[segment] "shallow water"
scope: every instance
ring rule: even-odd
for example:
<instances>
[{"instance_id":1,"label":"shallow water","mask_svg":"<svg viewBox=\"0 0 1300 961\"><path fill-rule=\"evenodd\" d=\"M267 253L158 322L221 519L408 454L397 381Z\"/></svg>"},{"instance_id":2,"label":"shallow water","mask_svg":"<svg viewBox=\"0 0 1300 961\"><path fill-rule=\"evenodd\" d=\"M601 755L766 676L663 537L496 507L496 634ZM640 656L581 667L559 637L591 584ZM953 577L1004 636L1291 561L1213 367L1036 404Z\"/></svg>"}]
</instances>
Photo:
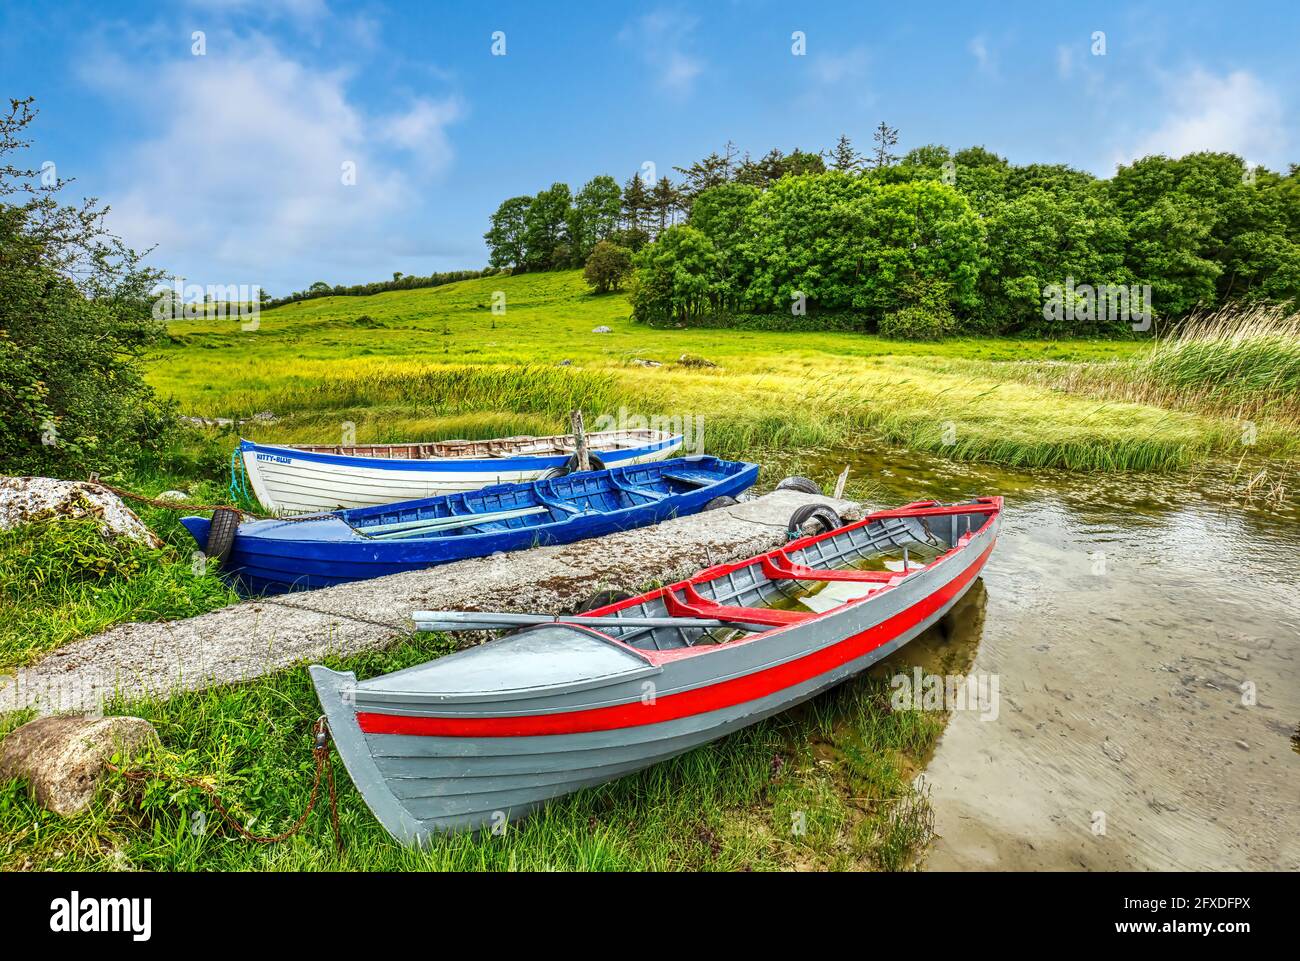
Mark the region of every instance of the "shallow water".
<instances>
[{"instance_id":1,"label":"shallow water","mask_svg":"<svg viewBox=\"0 0 1300 961\"><path fill-rule=\"evenodd\" d=\"M850 463L852 479L873 493L873 507L929 498L949 501L998 492L1007 498L1001 536L980 583L941 625L881 666L888 674L915 662L938 674L970 673L997 679L997 711L956 710L924 777L935 803L939 837L926 863L933 868L1300 868L1300 758L1290 742L1300 717L1300 509L1294 501L1271 507L1242 505L1226 472L1179 478L1137 475L1081 476L1053 472L1019 473L892 450L824 452L817 477Z\"/></svg>"}]
</instances>

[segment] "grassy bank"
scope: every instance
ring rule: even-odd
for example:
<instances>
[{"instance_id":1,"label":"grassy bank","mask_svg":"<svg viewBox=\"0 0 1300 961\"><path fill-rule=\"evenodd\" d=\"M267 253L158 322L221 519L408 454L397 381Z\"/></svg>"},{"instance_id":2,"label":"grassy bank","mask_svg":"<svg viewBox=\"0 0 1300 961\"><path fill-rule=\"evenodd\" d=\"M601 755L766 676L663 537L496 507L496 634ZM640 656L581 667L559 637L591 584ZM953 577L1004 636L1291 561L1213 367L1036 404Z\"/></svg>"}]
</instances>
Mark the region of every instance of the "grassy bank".
<instances>
[{"instance_id":1,"label":"grassy bank","mask_svg":"<svg viewBox=\"0 0 1300 961\"><path fill-rule=\"evenodd\" d=\"M351 423L360 442L559 430L569 408L702 420L706 449L725 456L760 458L765 451L843 444L865 435L950 457L1024 467L1061 467L1078 470L1175 469L1214 454L1233 455L1239 446L1240 426L1222 411L1174 408L1150 398L1076 389L1059 373L1134 364L1145 348L1137 342L965 340L920 345L849 333L653 329L632 323L624 296L590 296L576 272L465 281L435 289L311 301L264 312L256 331L241 331L237 321L178 321L150 377L161 391L177 398L188 414L239 416L267 410L281 417L277 424L246 428L265 441L330 440ZM1294 432L1266 420L1258 426L1256 454L1289 458L1300 446ZM497 291L506 298L503 315L490 311Z\"/></svg>"},{"instance_id":2,"label":"grassy bank","mask_svg":"<svg viewBox=\"0 0 1300 961\"><path fill-rule=\"evenodd\" d=\"M305 870L597 870L896 869L909 865L930 838L929 801L914 791L910 780L928 756L945 720L937 712L890 711L888 684L879 678L860 678L793 711L631 777L560 800L499 836L448 836L421 853L403 848L388 839L335 759L344 853L337 855L325 807L313 814L301 835L268 847L243 840L224 822L205 793L178 780L197 777L214 788L235 816L254 833L273 835L289 827L308 801L312 780L311 727L320 710L304 670L292 670L257 682L153 702L112 705L109 712L147 717L158 729L165 750L140 765L155 776L143 783L112 775L89 812L74 819L57 818L30 799L22 782L0 783L0 869ZM423 635L386 652L330 662L365 677L409 666L448 652L446 641ZM22 717L0 717L0 735L14 729Z\"/></svg>"},{"instance_id":3,"label":"grassy bank","mask_svg":"<svg viewBox=\"0 0 1300 961\"><path fill-rule=\"evenodd\" d=\"M56 517L0 532L0 671L28 664L70 641L127 621L159 621L193 616L228 605L238 598L207 566L194 566L195 543L178 521L179 513L135 504L146 524L164 540L158 550L123 539L112 541L102 536L96 520ZM128 478L131 487L155 494L179 484L178 477L156 473ZM195 502L224 500L225 490L213 481L190 482Z\"/></svg>"}]
</instances>

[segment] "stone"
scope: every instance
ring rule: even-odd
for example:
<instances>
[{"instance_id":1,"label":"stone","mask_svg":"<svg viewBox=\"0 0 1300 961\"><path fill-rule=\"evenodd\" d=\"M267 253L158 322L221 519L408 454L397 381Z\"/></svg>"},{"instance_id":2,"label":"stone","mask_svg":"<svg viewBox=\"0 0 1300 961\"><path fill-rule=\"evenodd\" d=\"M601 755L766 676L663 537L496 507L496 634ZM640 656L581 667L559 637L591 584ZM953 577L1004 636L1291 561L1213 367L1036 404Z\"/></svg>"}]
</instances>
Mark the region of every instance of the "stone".
<instances>
[{"instance_id":1,"label":"stone","mask_svg":"<svg viewBox=\"0 0 1300 961\"><path fill-rule=\"evenodd\" d=\"M679 358L677 362L680 366L700 368L716 368L718 365L706 358L688 353L683 353Z\"/></svg>"},{"instance_id":2,"label":"stone","mask_svg":"<svg viewBox=\"0 0 1300 961\"><path fill-rule=\"evenodd\" d=\"M593 328L592 333L597 334L605 334L612 333L612 329L610 327L603 325Z\"/></svg>"},{"instance_id":3,"label":"stone","mask_svg":"<svg viewBox=\"0 0 1300 961\"><path fill-rule=\"evenodd\" d=\"M98 484L41 477L22 477L0 476L0 529L9 529L25 524L57 517L94 518L100 522L100 528L106 537L123 536L156 549L163 547L163 542L149 530L135 513L124 505L119 497Z\"/></svg>"},{"instance_id":4,"label":"stone","mask_svg":"<svg viewBox=\"0 0 1300 961\"><path fill-rule=\"evenodd\" d=\"M168 490L159 494L156 499L160 500L180 502L184 502L188 500L189 496L186 492L179 490Z\"/></svg>"},{"instance_id":5,"label":"stone","mask_svg":"<svg viewBox=\"0 0 1300 961\"><path fill-rule=\"evenodd\" d=\"M0 742L0 780L26 779L37 802L54 813L65 816L82 813L89 806L113 756L132 758L159 745L156 729L145 719L130 716L98 717L61 715L38 718L16 729Z\"/></svg>"}]
</instances>

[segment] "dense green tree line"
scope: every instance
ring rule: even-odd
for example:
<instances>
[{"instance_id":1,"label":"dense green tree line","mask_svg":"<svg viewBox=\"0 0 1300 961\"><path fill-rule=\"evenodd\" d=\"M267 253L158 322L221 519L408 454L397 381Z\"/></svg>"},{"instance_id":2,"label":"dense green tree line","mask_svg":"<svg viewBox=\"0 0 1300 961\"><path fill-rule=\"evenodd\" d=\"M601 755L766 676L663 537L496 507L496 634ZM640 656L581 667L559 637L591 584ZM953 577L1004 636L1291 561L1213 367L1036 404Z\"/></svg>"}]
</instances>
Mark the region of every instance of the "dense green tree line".
<instances>
[{"instance_id":1,"label":"dense green tree line","mask_svg":"<svg viewBox=\"0 0 1300 961\"><path fill-rule=\"evenodd\" d=\"M422 289L495 274L497 270L492 267L485 270L461 270L436 273L426 276L395 273L392 280L350 285L331 285L323 281L314 282L308 289L277 298L264 295L262 305L267 308L328 296L366 296L390 291Z\"/></svg>"},{"instance_id":2,"label":"dense green tree line","mask_svg":"<svg viewBox=\"0 0 1300 961\"><path fill-rule=\"evenodd\" d=\"M806 328L819 315L859 314L865 327L908 336L938 336L948 332L1044 335L1121 332L1233 300L1295 303L1300 297L1300 166L1284 174L1247 166L1239 156L1216 153L1141 158L1105 180L1064 165L1015 165L980 146L953 152L933 144L895 155L898 131L881 123L870 151L860 154L846 136L825 153L770 151L759 158L739 157L732 145L677 171L681 182L635 174L620 190L613 177L596 177L575 196L560 182L536 196L508 199L494 215L487 237L494 266L533 271L583 266L603 240L600 269L590 272L600 290L617 289L623 278L609 276L610 266L635 253L629 289L637 318L650 322L687 324L739 315L790 315Z\"/></svg>"}]
</instances>

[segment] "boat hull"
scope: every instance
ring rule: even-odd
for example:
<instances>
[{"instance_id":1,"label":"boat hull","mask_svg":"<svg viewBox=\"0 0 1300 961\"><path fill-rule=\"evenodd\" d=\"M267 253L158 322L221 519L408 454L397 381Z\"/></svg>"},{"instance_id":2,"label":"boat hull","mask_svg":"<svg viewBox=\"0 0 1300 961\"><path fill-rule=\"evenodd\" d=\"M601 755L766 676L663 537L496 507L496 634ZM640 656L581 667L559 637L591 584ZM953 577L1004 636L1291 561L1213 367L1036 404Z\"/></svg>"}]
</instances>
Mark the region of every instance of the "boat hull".
<instances>
[{"instance_id":1,"label":"boat hull","mask_svg":"<svg viewBox=\"0 0 1300 961\"><path fill-rule=\"evenodd\" d=\"M315 589L432 567L445 563L535 547L562 544L655 524L673 517L697 513L714 497L739 495L757 480L758 466L703 457L681 459L574 475L541 484L495 486L468 494L332 513L320 517L257 521L240 525L222 572L245 594L263 595ZM611 509L530 526L522 519L504 523L466 526L463 535L384 540L360 536L351 524L364 525L391 518L457 515L512 508L541 511L530 490L567 491L576 504L599 503ZM662 475L694 477L699 485L655 501L636 492ZM206 546L209 521L198 516L182 519L201 548ZM621 496L606 478L630 485L635 493ZM617 497L638 502L624 505Z\"/></svg>"},{"instance_id":2,"label":"boat hull","mask_svg":"<svg viewBox=\"0 0 1300 961\"><path fill-rule=\"evenodd\" d=\"M345 766L377 817L398 841L420 845L440 831L497 829L554 798L649 767L797 705L870 667L940 620L975 582L997 539L997 516L947 557L867 599L842 606L813 619L703 651L641 652L597 634L630 660L616 671L604 663L577 678L568 663L581 663L582 638L572 639L573 657L549 639L551 661L530 661L526 634L499 639L501 692L421 691L439 662L359 684L354 676L314 666L310 671ZM489 664L491 644L461 654L440 673L453 680L477 662ZM520 674L512 688L509 674Z\"/></svg>"},{"instance_id":3,"label":"boat hull","mask_svg":"<svg viewBox=\"0 0 1300 961\"><path fill-rule=\"evenodd\" d=\"M478 489L495 484L531 482L566 467L572 453L494 457L440 457L418 458L350 456L284 446L260 445L245 440L240 443L239 454L254 495L268 511L285 515L380 505ZM593 434L593 449L609 468L645 463L670 457L681 450L683 437L645 430L642 442L629 446L602 445L600 434Z\"/></svg>"}]
</instances>

